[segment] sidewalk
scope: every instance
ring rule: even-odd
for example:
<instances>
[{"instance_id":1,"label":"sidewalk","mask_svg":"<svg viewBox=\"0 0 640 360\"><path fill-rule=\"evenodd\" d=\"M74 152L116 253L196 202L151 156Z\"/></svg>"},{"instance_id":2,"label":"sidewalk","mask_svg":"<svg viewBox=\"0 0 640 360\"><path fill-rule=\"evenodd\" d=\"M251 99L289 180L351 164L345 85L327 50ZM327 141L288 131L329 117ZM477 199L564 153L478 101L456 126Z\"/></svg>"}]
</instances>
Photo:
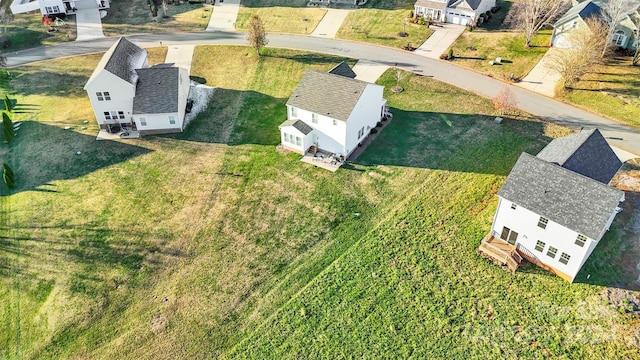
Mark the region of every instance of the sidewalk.
<instances>
[{"instance_id":1,"label":"sidewalk","mask_svg":"<svg viewBox=\"0 0 640 360\"><path fill-rule=\"evenodd\" d=\"M549 50L529 73L529 74L518 83L516 85L530 90L546 96L553 97L555 96L555 88L561 77L560 73L547 67L547 64L549 60L549 55L556 51L557 51L556 47Z\"/></svg>"},{"instance_id":2,"label":"sidewalk","mask_svg":"<svg viewBox=\"0 0 640 360\"><path fill-rule=\"evenodd\" d=\"M105 37L103 33L100 13L97 7L94 8L80 9L79 8L76 14L77 36L75 41L83 41L96 39Z\"/></svg>"},{"instance_id":3,"label":"sidewalk","mask_svg":"<svg viewBox=\"0 0 640 360\"><path fill-rule=\"evenodd\" d=\"M414 51L415 54L429 58L435 59L439 59L440 55L446 52L447 50L464 31L465 31L466 27L461 25L457 25L446 23L441 26L430 26L430 29L435 31L423 44Z\"/></svg>"},{"instance_id":4,"label":"sidewalk","mask_svg":"<svg viewBox=\"0 0 640 360\"><path fill-rule=\"evenodd\" d=\"M338 31L351 10L341 9L328 9L324 16L313 32L309 36L320 37L335 38Z\"/></svg>"},{"instance_id":5,"label":"sidewalk","mask_svg":"<svg viewBox=\"0 0 640 360\"><path fill-rule=\"evenodd\" d=\"M175 66L180 67L187 69L190 75L190 70L194 51L195 45L170 45L168 49L165 60L165 63L173 63Z\"/></svg>"},{"instance_id":6,"label":"sidewalk","mask_svg":"<svg viewBox=\"0 0 640 360\"><path fill-rule=\"evenodd\" d=\"M206 31L235 31L235 25L240 5L240 0L224 0L224 3L220 0L216 0L215 4L212 8L212 13Z\"/></svg>"}]
</instances>

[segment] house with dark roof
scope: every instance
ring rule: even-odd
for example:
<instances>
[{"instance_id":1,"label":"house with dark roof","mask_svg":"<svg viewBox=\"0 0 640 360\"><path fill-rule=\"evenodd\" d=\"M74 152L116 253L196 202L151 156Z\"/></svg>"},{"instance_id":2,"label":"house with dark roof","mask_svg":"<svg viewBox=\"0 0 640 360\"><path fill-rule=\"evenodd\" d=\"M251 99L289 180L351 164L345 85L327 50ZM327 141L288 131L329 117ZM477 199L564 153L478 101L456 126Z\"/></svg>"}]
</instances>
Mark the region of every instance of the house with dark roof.
<instances>
[{"instance_id":1,"label":"house with dark roof","mask_svg":"<svg viewBox=\"0 0 640 360\"><path fill-rule=\"evenodd\" d=\"M586 20L591 17L602 17L602 4L603 0L588 0L580 2L574 2L573 6L559 19L555 22L551 40L552 45L559 48L571 48L571 35L572 30L580 27L587 26ZM612 39L612 45L627 49L634 49L637 45L634 40L634 33L640 30L636 24L640 21L640 10L636 8L627 14L617 26Z\"/></svg>"},{"instance_id":2,"label":"house with dark roof","mask_svg":"<svg viewBox=\"0 0 640 360\"><path fill-rule=\"evenodd\" d=\"M308 70L303 77L287 102L287 120L279 126L281 133L281 144L284 148L304 155L312 148L316 151L320 151L346 159L375 127L385 114L386 99L382 98L384 87L352 78L352 70L344 68L348 64L340 64L329 72Z\"/></svg>"},{"instance_id":3,"label":"house with dark roof","mask_svg":"<svg viewBox=\"0 0 640 360\"><path fill-rule=\"evenodd\" d=\"M190 87L190 82L187 70L170 64L160 64L149 68L147 51L134 44L122 36L103 56L84 87L91 102L98 123L102 131L117 133L126 129L127 132L142 135L179 132L183 131L186 105Z\"/></svg>"},{"instance_id":4,"label":"house with dark roof","mask_svg":"<svg viewBox=\"0 0 640 360\"><path fill-rule=\"evenodd\" d=\"M615 216L620 210L619 204L626 198L623 192L608 185L622 164L596 128L554 140L535 157L524 152L517 161L497 195L499 202L490 232L483 240L478 250L480 254L514 271L523 258L556 274L566 280L572 282L610 226Z\"/></svg>"},{"instance_id":5,"label":"house with dark roof","mask_svg":"<svg viewBox=\"0 0 640 360\"><path fill-rule=\"evenodd\" d=\"M59 16L76 14L79 9L97 8L100 10L104 10L110 7L110 0L13 0L10 6L10 8L13 14L27 13L38 10L44 15Z\"/></svg>"},{"instance_id":6,"label":"house with dark roof","mask_svg":"<svg viewBox=\"0 0 640 360\"><path fill-rule=\"evenodd\" d=\"M462 25L470 25L476 23L481 14L491 10L496 4L496 0L417 0L414 6L414 16L421 16L438 21Z\"/></svg>"}]
</instances>

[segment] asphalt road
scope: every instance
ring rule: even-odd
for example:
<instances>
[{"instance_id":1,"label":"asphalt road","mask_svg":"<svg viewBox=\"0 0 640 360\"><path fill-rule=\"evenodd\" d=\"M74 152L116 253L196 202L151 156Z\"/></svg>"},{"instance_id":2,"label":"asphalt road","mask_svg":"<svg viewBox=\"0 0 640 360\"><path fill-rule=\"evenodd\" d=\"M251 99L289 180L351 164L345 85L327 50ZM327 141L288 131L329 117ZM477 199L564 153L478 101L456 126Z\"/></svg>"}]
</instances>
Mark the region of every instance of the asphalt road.
<instances>
[{"instance_id":1,"label":"asphalt road","mask_svg":"<svg viewBox=\"0 0 640 360\"><path fill-rule=\"evenodd\" d=\"M522 110L555 123L577 129L598 127L611 145L640 156L640 131L595 114L530 91L454 65L448 62L426 58L403 50L341 40L285 34L268 34L269 46L305 50L379 62L404 69L425 76L429 76L490 98L494 97L505 85L516 95L519 106ZM115 42L116 38L106 38L82 42L72 42L51 46L31 49L5 54L9 67L50 59L105 51ZM144 47L164 45L194 44L203 45L247 45L246 34L233 32L200 32L198 33L150 34L126 36L131 40Z\"/></svg>"}]
</instances>

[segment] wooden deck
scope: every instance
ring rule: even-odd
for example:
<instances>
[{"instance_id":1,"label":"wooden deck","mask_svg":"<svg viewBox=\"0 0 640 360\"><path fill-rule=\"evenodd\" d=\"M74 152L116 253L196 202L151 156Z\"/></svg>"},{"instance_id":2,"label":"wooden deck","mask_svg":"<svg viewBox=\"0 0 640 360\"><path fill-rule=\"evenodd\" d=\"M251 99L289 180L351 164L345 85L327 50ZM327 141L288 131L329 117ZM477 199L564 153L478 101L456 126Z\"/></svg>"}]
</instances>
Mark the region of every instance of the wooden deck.
<instances>
[{"instance_id":1,"label":"wooden deck","mask_svg":"<svg viewBox=\"0 0 640 360\"><path fill-rule=\"evenodd\" d=\"M516 249L516 247L500 239L493 237L492 234L489 234L484 237L477 251L482 256L490 260L496 264L508 270L512 273L516 271L522 261L522 258Z\"/></svg>"}]
</instances>

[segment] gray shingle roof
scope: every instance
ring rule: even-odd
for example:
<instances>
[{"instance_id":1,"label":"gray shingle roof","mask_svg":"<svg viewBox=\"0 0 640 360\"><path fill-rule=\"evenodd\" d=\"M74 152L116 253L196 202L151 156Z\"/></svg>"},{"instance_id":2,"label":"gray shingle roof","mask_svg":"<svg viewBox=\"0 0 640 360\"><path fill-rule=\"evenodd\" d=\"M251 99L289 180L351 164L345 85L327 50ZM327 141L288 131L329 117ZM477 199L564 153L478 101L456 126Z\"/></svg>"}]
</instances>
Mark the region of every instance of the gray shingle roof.
<instances>
[{"instance_id":1,"label":"gray shingle roof","mask_svg":"<svg viewBox=\"0 0 640 360\"><path fill-rule=\"evenodd\" d=\"M537 157L546 161L556 163L565 168L606 184L610 182L622 165L622 163L613 151L597 128L591 130L584 130L579 133L556 139L547 145L537 156Z\"/></svg>"},{"instance_id":2,"label":"gray shingle roof","mask_svg":"<svg viewBox=\"0 0 640 360\"><path fill-rule=\"evenodd\" d=\"M103 68L124 80L132 84L135 84L138 78L136 71L136 69L142 68L146 61L147 57L147 51L134 44L122 36L115 45L115 48L109 59Z\"/></svg>"},{"instance_id":3,"label":"gray shingle roof","mask_svg":"<svg viewBox=\"0 0 640 360\"><path fill-rule=\"evenodd\" d=\"M443 10L447 7L447 2L438 2L427 0L417 0L415 4L416 6L420 6L435 9L439 9Z\"/></svg>"},{"instance_id":4,"label":"gray shingle roof","mask_svg":"<svg viewBox=\"0 0 640 360\"><path fill-rule=\"evenodd\" d=\"M178 112L179 67L152 67L152 68L138 69L136 71L139 78L133 103L133 114L154 114Z\"/></svg>"},{"instance_id":5,"label":"gray shingle roof","mask_svg":"<svg viewBox=\"0 0 640 360\"><path fill-rule=\"evenodd\" d=\"M307 135L314 130L312 128L301 120L297 120L293 119L291 120L287 120L283 122L283 123L279 125L279 130L283 127L285 127L292 126L305 135Z\"/></svg>"},{"instance_id":6,"label":"gray shingle roof","mask_svg":"<svg viewBox=\"0 0 640 360\"><path fill-rule=\"evenodd\" d=\"M623 192L544 160L526 153L522 153L499 192L499 196L563 226L593 239L597 240L607 224L609 218L623 196Z\"/></svg>"},{"instance_id":7,"label":"gray shingle roof","mask_svg":"<svg viewBox=\"0 0 640 360\"><path fill-rule=\"evenodd\" d=\"M328 72L332 74L338 75L354 79L357 75L346 62L343 61L330 70Z\"/></svg>"},{"instance_id":8,"label":"gray shingle roof","mask_svg":"<svg viewBox=\"0 0 640 360\"><path fill-rule=\"evenodd\" d=\"M595 16L601 14L601 8L597 5L591 1L586 1L577 4L569 9L553 26L557 26L567 22L579 16L583 19L585 19L591 16Z\"/></svg>"},{"instance_id":9,"label":"gray shingle roof","mask_svg":"<svg viewBox=\"0 0 640 360\"><path fill-rule=\"evenodd\" d=\"M338 120L347 121L368 83L358 80L314 70L308 70L305 74L287 102L287 105L329 117Z\"/></svg>"}]
</instances>

